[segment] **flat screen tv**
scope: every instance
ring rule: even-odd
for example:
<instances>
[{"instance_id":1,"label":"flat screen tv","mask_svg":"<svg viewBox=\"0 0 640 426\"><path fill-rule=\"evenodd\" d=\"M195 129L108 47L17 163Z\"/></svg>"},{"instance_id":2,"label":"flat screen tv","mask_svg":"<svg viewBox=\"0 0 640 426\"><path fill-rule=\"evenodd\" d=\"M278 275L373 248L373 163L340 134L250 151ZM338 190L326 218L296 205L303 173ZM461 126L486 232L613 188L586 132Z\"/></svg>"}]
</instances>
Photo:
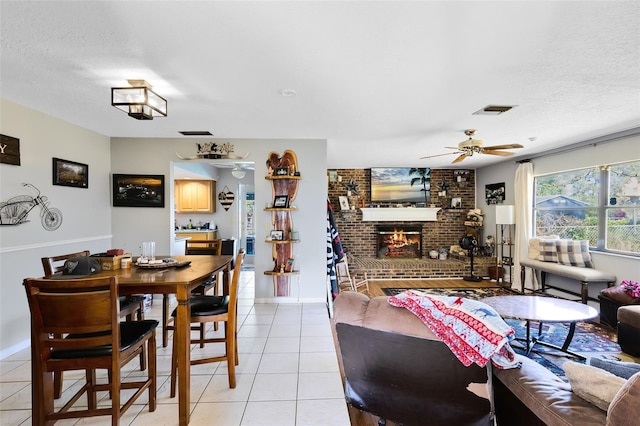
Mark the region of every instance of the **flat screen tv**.
<instances>
[{"instance_id":1,"label":"flat screen tv","mask_svg":"<svg viewBox=\"0 0 640 426\"><path fill-rule=\"evenodd\" d=\"M410 168L389 167L385 168L371 168L371 202L400 203L427 203L430 198L430 168Z\"/></svg>"}]
</instances>

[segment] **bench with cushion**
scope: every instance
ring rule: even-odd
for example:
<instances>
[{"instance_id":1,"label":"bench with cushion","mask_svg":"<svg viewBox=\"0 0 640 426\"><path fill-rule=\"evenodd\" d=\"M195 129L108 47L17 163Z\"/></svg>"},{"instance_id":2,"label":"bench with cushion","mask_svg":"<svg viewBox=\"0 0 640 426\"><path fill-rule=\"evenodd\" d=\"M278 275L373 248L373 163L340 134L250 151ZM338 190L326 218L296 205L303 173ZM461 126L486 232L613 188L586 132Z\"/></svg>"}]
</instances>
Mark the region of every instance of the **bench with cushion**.
<instances>
[{"instance_id":1,"label":"bench with cushion","mask_svg":"<svg viewBox=\"0 0 640 426\"><path fill-rule=\"evenodd\" d=\"M588 299L588 283L603 282L609 287L615 283L616 275L595 269L589 253L589 243L585 240L566 240L555 238L547 238L541 237L530 239L529 258L520 260L521 272L521 288L524 293L525 272L527 267L531 268L533 272L540 271L541 290L545 292L546 288L558 288L547 284L546 279L547 273L579 281L582 285L578 293L582 302L586 304ZM559 287L561 291L567 290Z\"/></svg>"}]
</instances>

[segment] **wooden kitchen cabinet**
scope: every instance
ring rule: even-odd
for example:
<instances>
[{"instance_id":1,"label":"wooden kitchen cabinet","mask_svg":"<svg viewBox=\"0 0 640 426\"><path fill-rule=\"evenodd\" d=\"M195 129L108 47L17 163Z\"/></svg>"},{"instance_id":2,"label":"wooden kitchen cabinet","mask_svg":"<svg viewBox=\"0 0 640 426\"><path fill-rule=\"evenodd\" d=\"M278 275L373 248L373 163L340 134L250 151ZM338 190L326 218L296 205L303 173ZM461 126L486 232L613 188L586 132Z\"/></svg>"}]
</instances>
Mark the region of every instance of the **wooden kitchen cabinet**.
<instances>
[{"instance_id":1,"label":"wooden kitchen cabinet","mask_svg":"<svg viewBox=\"0 0 640 426\"><path fill-rule=\"evenodd\" d=\"M189 237L193 240L213 240L217 239L217 230L212 230L210 231L202 232L176 231L176 235L182 237Z\"/></svg>"},{"instance_id":2,"label":"wooden kitchen cabinet","mask_svg":"<svg viewBox=\"0 0 640 426\"><path fill-rule=\"evenodd\" d=\"M181 213L214 213L216 206L214 197L215 191L215 181L203 180L175 180L175 188L176 212Z\"/></svg>"}]
</instances>

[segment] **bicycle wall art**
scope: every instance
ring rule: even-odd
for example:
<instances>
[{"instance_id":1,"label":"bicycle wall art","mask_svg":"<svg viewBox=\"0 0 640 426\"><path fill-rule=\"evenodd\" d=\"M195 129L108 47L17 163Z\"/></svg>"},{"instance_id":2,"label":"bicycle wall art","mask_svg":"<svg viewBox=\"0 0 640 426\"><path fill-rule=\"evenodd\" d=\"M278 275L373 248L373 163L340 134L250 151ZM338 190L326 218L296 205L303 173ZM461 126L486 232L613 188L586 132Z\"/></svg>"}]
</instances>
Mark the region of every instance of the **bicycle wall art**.
<instances>
[{"instance_id":1,"label":"bicycle wall art","mask_svg":"<svg viewBox=\"0 0 640 426\"><path fill-rule=\"evenodd\" d=\"M23 183L22 185L30 188L36 192L36 196L24 195L15 196L6 201L0 203L0 225L19 225L28 221L28 215L36 206L40 206L40 216L42 225L46 230L51 231L58 229L62 223L63 218L62 213L58 208L49 207L47 196L42 196L39 189L30 183Z\"/></svg>"}]
</instances>

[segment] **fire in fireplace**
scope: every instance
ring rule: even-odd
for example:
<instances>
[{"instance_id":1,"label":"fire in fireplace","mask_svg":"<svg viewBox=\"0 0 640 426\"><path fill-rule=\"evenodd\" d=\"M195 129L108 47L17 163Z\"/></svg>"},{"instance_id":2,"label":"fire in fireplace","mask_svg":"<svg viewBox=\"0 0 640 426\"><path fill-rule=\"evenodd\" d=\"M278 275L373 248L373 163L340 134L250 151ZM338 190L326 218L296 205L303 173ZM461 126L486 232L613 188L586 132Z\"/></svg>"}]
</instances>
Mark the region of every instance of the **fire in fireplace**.
<instances>
[{"instance_id":1,"label":"fire in fireplace","mask_svg":"<svg viewBox=\"0 0 640 426\"><path fill-rule=\"evenodd\" d=\"M402 225L400 226L390 226L378 227L377 234L377 258L421 258L421 226L408 226Z\"/></svg>"}]
</instances>

